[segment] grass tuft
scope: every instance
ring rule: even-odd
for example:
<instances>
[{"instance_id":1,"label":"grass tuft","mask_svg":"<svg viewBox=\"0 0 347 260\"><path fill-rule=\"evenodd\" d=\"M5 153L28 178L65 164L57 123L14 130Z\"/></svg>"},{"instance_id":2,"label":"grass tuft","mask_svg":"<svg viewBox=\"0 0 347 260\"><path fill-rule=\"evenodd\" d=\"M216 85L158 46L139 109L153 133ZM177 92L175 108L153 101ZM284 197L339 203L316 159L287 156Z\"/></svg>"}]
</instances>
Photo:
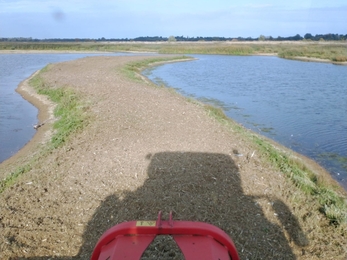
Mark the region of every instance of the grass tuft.
<instances>
[{"instance_id":1,"label":"grass tuft","mask_svg":"<svg viewBox=\"0 0 347 260\"><path fill-rule=\"evenodd\" d=\"M8 187L10 187L15 181L18 177L27 172L31 170L31 166L30 164L26 164L26 165L16 168L14 172L13 172L4 179L0 181L0 194Z\"/></svg>"},{"instance_id":2,"label":"grass tuft","mask_svg":"<svg viewBox=\"0 0 347 260\"><path fill-rule=\"evenodd\" d=\"M45 84L40 74L37 75L28 82L34 87L38 94L46 95L57 105L54 111L54 116L59 119L54 123L53 127L55 131L52 137L51 142L52 147L56 148L66 142L71 134L75 133L83 129L88 123L88 116L86 112L86 106L81 100L74 90L68 87L53 88ZM43 71L47 69L46 66Z\"/></svg>"},{"instance_id":3,"label":"grass tuft","mask_svg":"<svg viewBox=\"0 0 347 260\"><path fill-rule=\"evenodd\" d=\"M223 110L214 106L208 104L204 104L205 109L207 110L209 115L213 117L219 121L222 121L229 120L227 116L225 114Z\"/></svg>"},{"instance_id":4,"label":"grass tuft","mask_svg":"<svg viewBox=\"0 0 347 260\"><path fill-rule=\"evenodd\" d=\"M312 196L319 202L320 210L329 220L332 223L338 224L347 223L347 204L343 197L342 197L331 187L326 187L324 183L319 181L316 175L300 162L293 159L289 159L289 155L285 154L285 152L280 151L266 141L258 137L254 136L253 139L260 149L262 151L275 167L279 168L298 188L307 194Z\"/></svg>"},{"instance_id":5,"label":"grass tuft","mask_svg":"<svg viewBox=\"0 0 347 260\"><path fill-rule=\"evenodd\" d=\"M122 71L128 78L141 83L142 79L141 74L140 74L142 70L150 66L154 66L154 65L163 63L164 62L169 62L182 60L193 59L187 56L177 56L175 57L166 57L162 58L162 57L147 59L139 61L133 62L131 62L127 64L123 67Z\"/></svg>"}]
</instances>

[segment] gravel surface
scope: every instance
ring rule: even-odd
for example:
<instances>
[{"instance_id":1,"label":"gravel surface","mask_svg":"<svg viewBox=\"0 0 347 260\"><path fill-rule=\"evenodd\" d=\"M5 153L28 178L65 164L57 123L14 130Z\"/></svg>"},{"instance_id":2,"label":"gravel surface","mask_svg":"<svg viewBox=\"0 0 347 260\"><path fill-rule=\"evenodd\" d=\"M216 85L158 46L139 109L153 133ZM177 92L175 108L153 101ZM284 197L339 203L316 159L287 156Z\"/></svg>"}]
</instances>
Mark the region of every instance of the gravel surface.
<instances>
[{"instance_id":1,"label":"gravel surface","mask_svg":"<svg viewBox=\"0 0 347 260\"><path fill-rule=\"evenodd\" d=\"M17 183L0 194L0 259L88 259L99 237L109 228L118 223L131 220L154 220L161 209L166 219L168 211L173 211L175 220L205 221L221 228L233 239L242 259L318 259L324 256L329 260L339 255L342 260L345 242L341 240L341 234L334 234L333 228L321 217L319 227L310 216L311 207L309 201L304 205L297 204L295 197L301 194L278 171L267 164L253 145L240 134L221 124L207 114L200 104L194 103L167 89L155 87L150 83L130 81L120 72L120 68L128 62L149 57L92 57L51 65L49 70L43 74L44 79L53 87L71 86L89 103L88 111L94 120L80 133L63 146L35 163L33 169L18 179ZM31 157L51 128L51 120L38 130L38 134L22 153L1 165L1 178L17 165ZM179 251L166 249L173 241L159 239L149 252L145 253L143 259L180 259ZM330 243L340 243L339 250L330 251ZM22 93L29 99L28 86L22 84ZM32 100L44 113L45 107L42 103ZM40 115L42 121L50 117L47 113ZM154 250L160 251L159 255L153 256ZM325 229L328 236L323 235Z\"/></svg>"}]
</instances>

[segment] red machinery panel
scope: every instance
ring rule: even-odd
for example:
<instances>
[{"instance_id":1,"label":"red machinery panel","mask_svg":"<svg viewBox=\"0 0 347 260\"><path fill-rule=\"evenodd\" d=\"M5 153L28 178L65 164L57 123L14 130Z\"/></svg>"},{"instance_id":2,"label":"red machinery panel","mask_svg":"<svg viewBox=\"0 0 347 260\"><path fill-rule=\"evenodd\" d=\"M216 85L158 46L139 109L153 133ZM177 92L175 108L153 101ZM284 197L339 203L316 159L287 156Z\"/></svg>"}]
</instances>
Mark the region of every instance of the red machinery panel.
<instances>
[{"instance_id":1,"label":"red machinery panel","mask_svg":"<svg viewBox=\"0 0 347 260\"><path fill-rule=\"evenodd\" d=\"M119 224L106 231L99 240L92 254L92 260L138 259L140 259L143 253L157 235L171 235L181 250L186 260L201 259L217 259L222 260L227 259L238 260L239 258L235 245L227 234L216 226L202 222L184 221L173 221L171 211L168 222L161 219L161 212L159 212L157 221L132 221Z\"/></svg>"}]
</instances>

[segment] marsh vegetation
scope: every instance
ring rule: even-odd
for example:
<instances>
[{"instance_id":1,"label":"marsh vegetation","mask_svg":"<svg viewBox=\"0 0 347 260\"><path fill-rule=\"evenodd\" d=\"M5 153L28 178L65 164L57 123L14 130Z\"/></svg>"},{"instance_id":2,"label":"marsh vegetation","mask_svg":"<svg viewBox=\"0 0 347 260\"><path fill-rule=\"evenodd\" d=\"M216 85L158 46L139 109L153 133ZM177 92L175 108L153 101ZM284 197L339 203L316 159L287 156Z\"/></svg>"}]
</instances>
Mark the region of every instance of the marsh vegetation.
<instances>
[{"instance_id":1,"label":"marsh vegetation","mask_svg":"<svg viewBox=\"0 0 347 260\"><path fill-rule=\"evenodd\" d=\"M79 42L72 43L52 42L0 42L0 50L12 51L16 50L29 51L75 51L86 52L90 51L113 52L155 52L163 54L212 54L235 55L264 55L268 54L275 55L284 58L294 59L300 57L306 57L327 60L333 62L347 62L347 41L341 41L318 42L310 41L284 42L260 41L254 42L201 42L150 42L146 43L142 42Z\"/></svg>"}]
</instances>

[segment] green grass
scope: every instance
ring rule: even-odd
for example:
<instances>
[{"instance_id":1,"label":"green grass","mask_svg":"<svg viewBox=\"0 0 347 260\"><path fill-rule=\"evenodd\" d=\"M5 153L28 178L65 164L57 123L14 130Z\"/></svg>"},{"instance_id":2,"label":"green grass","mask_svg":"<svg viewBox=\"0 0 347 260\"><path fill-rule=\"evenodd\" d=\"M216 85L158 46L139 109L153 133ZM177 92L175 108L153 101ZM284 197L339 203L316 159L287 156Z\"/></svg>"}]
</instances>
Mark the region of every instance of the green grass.
<instances>
[{"instance_id":1,"label":"green grass","mask_svg":"<svg viewBox=\"0 0 347 260\"><path fill-rule=\"evenodd\" d=\"M290 46L282 47L278 52L278 56L282 58L287 58L292 59L298 57L306 57L322 59L329 60L335 62L343 62L347 61L347 46L342 44L333 45L323 44L311 44L306 46Z\"/></svg>"},{"instance_id":2,"label":"green grass","mask_svg":"<svg viewBox=\"0 0 347 260\"><path fill-rule=\"evenodd\" d=\"M328 187L327 184L319 180L314 172L308 169L305 165L284 152L277 149L270 143L257 136L253 135L252 137L253 141L270 162L276 167L301 190L306 194L314 197L318 201L320 206L319 210L328 218L330 222L336 224L347 223L347 205L343 197L336 192L333 187Z\"/></svg>"},{"instance_id":3,"label":"green grass","mask_svg":"<svg viewBox=\"0 0 347 260\"><path fill-rule=\"evenodd\" d=\"M15 182L18 177L27 172L31 170L31 166L29 162L27 165L21 166L17 168L8 176L4 179L0 181L0 194L8 187L12 186Z\"/></svg>"},{"instance_id":4,"label":"green grass","mask_svg":"<svg viewBox=\"0 0 347 260\"><path fill-rule=\"evenodd\" d=\"M153 65L162 63L163 62L169 62L182 60L193 59L187 56L177 56L175 57L162 57L147 59L139 61L133 62L127 64L123 67L122 71L129 79L140 82L142 79L141 74L140 74L143 69Z\"/></svg>"},{"instance_id":5,"label":"green grass","mask_svg":"<svg viewBox=\"0 0 347 260\"><path fill-rule=\"evenodd\" d=\"M54 88L46 85L43 80L40 74L39 74L32 78L29 82L30 85L34 87L38 94L46 95L57 105L54 111L54 115L57 119L53 125L54 133L51 140L51 144L54 149L58 147L67 141L70 135L77 132L82 130L88 123L89 118L86 112L88 108L81 100L78 94L72 89L68 87L64 87ZM46 69L48 68L44 68L43 71Z\"/></svg>"},{"instance_id":6,"label":"green grass","mask_svg":"<svg viewBox=\"0 0 347 260\"><path fill-rule=\"evenodd\" d=\"M81 103L78 97L72 89L66 88L61 89L48 91L47 95L49 95L53 101L58 104L54 114L59 120L55 122L53 128L55 129L55 133L52 138L51 142L54 148L58 147L62 144L67 141L67 140L71 134L81 130L85 127L87 120L87 116L84 111L85 107Z\"/></svg>"},{"instance_id":7,"label":"green grass","mask_svg":"<svg viewBox=\"0 0 347 260\"><path fill-rule=\"evenodd\" d=\"M205 109L208 113L208 115L223 123L224 123L230 119L225 115L225 114L222 109L216 107L208 104L204 104L204 107Z\"/></svg>"}]
</instances>

